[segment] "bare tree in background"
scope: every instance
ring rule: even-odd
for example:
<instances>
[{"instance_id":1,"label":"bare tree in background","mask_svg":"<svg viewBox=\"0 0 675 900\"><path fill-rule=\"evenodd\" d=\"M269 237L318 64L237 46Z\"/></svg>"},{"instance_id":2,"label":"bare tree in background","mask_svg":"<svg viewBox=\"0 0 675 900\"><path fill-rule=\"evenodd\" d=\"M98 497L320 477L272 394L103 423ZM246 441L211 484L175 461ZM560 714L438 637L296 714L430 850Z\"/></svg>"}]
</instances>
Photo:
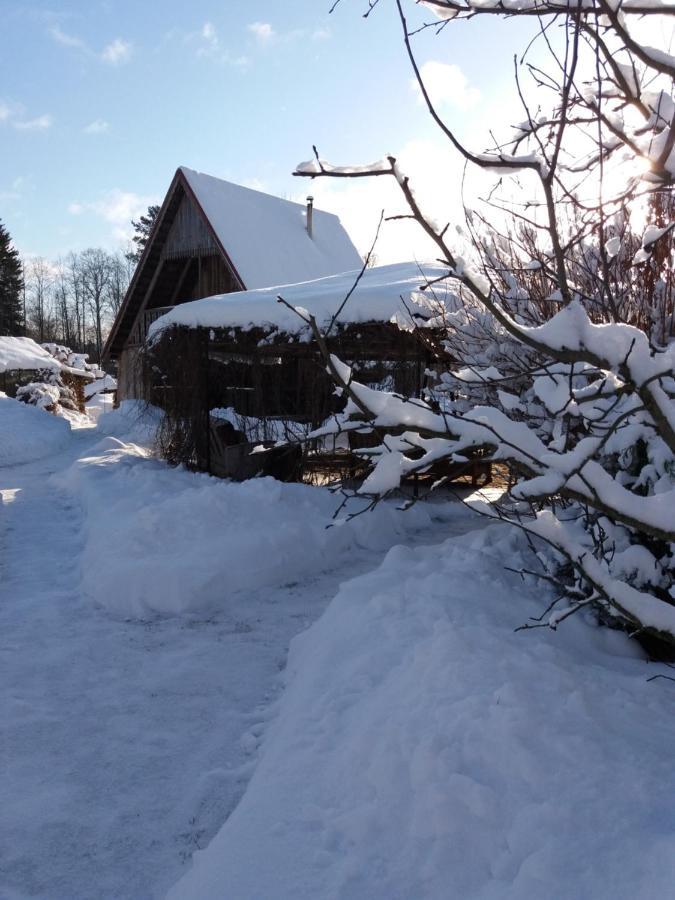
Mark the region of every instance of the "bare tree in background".
<instances>
[{"instance_id":1,"label":"bare tree in background","mask_svg":"<svg viewBox=\"0 0 675 900\"><path fill-rule=\"evenodd\" d=\"M42 342L48 339L51 326L50 291L54 281L54 269L43 257L37 257L30 260L24 267L30 311L29 326L36 333L38 341Z\"/></svg>"},{"instance_id":2,"label":"bare tree in background","mask_svg":"<svg viewBox=\"0 0 675 900\"><path fill-rule=\"evenodd\" d=\"M87 301L87 305L93 320L97 360L100 360L103 343L103 322L109 295L112 271L112 264L110 255L105 251L99 248L89 248L80 254L79 261L83 291Z\"/></svg>"},{"instance_id":3,"label":"bare tree in background","mask_svg":"<svg viewBox=\"0 0 675 900\"><path fill-rule=\"evenodd\" d=\"M121 306L134 269L136 265L129 258L119 253L110 256L110 274L107 294L109 311L114 318L117 314Z\"/></svg>"},{"instance_id":4,"label":"bare tree in background","mask_svg":"<svg viewBox=\"0 0 675 900\"><path fill-rule=\"evenodd\" d=\"M79 350L83 350L86 342L86 314L84 293L78 255L71 251L68 255L65 266L69 292L69 304L74 321L75 340L73 346Z\"/></svg>"},{"instance_id":5,"label":"bare tree in background","mask_svg":"<svg viewBox=\"0 0 675 900\"><path fill-rule=\"evenodd\" d=\"M39 342L50 342L65 345L80 353L86 353L99 360L106 333L123 299L130 277L130 265L121 252L111 253L101 248L90 248L81 252L71 252L68 256L53 263L41 258L25 260L28 334Z\"/></svg>"},{"instance_id":6,"label":"bare tree in background","mask_svg":"<svg viewBox=\"0 0 675 900\"><path fill-rule=\"evenodd\" d=\"M349 400L335 428L352 431L374 426L383 437L380 446L370 453L376 465L360 491L376 498L396 488L402 476L424 470L440 459L462 460L479 448L508 464L518 479L507 500L490 513L513 522L551 552L539 555L536 576L560 589L542 624L553 626L582 608L592 608L636 631L675 643L675 400L672 271L672 188L675 177L675 57L636 38L636 27L675 22L675 9L657 0L555 2L483 0L429 0L424 4L370 0L366 15L392 9L400 24L403 49L431 117L457 157L492 183L482 202L472 203L459 234L454 221L437 223L419 204L410 181L392 155L371 166L333 166L318 155L295 171L304 177L391 177L397 182L411 218L426 232L447 272L441 283L420 285L430 311L447 328L446 358L439 360L439 383L430 387L428 404L393 394L387 398L356 382L341 361L327 356L328 369ZM470 149L435 107L416 60L414 42L434 27L444 40L460 20L485 16L532 21L536 37L517 64L515 86L524 108L520 126L485 150ZM537 42L547 55L548 63L528 62ZM634 213L643 206L648 224L638 226ZM418 18L424 7L436 13L433 22ZM319 344L323 336L311 320Z\"/></svg>"},{"instance_id":7,"label":"bare tree in background","mask_svg":"<svg viewBox=\"0 0 675 900\"><path fill-rule=\"evenodd\" d=\"M70 303L69 281L66 266L62 260L58 260L56 264L56 271L53 290L55 313L63 343L68 346L73 346L77 341L74 324L73 310Z\"/></svg>"}]
</instances>

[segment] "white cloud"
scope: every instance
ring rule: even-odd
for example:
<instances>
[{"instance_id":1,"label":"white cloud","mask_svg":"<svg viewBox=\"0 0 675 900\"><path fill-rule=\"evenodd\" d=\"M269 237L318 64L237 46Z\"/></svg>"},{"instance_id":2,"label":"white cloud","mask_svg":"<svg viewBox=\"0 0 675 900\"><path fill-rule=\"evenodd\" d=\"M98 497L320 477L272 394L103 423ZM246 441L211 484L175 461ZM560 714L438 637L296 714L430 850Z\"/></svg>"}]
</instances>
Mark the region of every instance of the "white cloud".
<instances>
[{"instance_id":1,"label":"white cloud","mask_svg":"<svg viewBox=\"0 0 675 900\"><path fill-rule=\"evenodd\" d=\"M421 66L420 72L427 91L434 105L441 106L452 106L461 110L466 110L476 106L481 98L480 92L476 87L471 87L465 75L457 65L444 63L437 61L428 61ZM414 79L410 85L419 95L419 102L424 102L418 83Z\"/></svg>"},{"instance_id":2,"label":"white cloud","mask_svg":"<svg viewBox=\"0 0 675 900\"><path fill-rule=\"evenodd\" d=\"M203 26L201 32L202 37L210 44L218 44L218 38L216 32L215 26L210 22L206 22Z\"/></svg>"},{"instance_id":3,"label":"white cloud","mask_svg":"<svg viewBox=\"0 0 675 900\"><path fill-rule=\"evenodd\" d=\"M271 43L276 38L276 34L270 23L262 22L254 22L247 26L248 30L252 33L259 44L265 45Z\"/></svg>"},{"instance_id":4,"label":"white cloud","mask_svg":"<svg viewBox=\"0 0 675 900\"><path fill-rule=\"evenodd\" d=\"M0 101L0 124L5 123L20 131L43 131L49 129L53 123L53 117L49 114L45 114L32 118L26 118L26 112L24 107L20 104L12 104L11 106L4 102Z\"/></svg>"},{"instance_id":5,"label":"white cloud","mask_svg":"<svg viewBox=\"0 0 675 900\"><path fill-rule=\"evenodd\" d=\"M157 198L149 195L141 195L134 192L113 189L92 202L84 203L76 201L69 204L68 211L71 215L78 216L87 213L92 213L110 225L113 239L121 242L129 240L133 234L132 219L138 219L140 215L146 212L149 205L159 202Z\"/></svg>"},{"instance_id":6,"label":"white cloud","mask_svg":"<svg viewBox=\"0 0 675 900\"><path fill-rule=\"evenodd\" d=\"M129 61L131 57L133 48L131 42L116 38L106 45L100 53L95 51L80 37L67 33L56 24L49 29L49 34L54 41L60 45L78 50L90 58L96 58L109 65L120 65Z\"/></svg>"},{"instance_id":7,"label":"white cloud","mask_svg":"<svg viewBox=\"0 0 675 900\"><path fill-rule=\"evenodd\" d=\"M247 67L250 61L245 55L232 56L227 49L223 47L216 29L212 22L206 21L199 32L188 33L185 37L186 42L197 42L196 56L211 59L217 62L241 68Z\"/></svg>"},{"instance_id":8,"label":"white cloud","mask_svg":"<svg viewBox=\"0 0 675 900\"><path fill-rule=\"evenodd\" d=\"M401 190L393 177L380 176L371 178L343 179L318 178L312 181L308 179L302 192L292 198L302 203L308 193L314 195L316 207L338 215L360 253L364 256L373 242L381 210L388 216L408 213ZM458 225L464 221L460 191L460 171L456 158L443 142L430 140L408 142L396 156L404 172L408 174L421 208L443 228L447 222ZM375 253L378 265L402 261L435 259L438 255L438 249L417 224L408 219L383 223ZM455 172L457 177L439 178L439 173ZM355 165L363 160L353 160Z\"/></svg>"},{"instance_id":9,"label":"white cloud","mask_svg":"<svg viewBox=\"0 0 675 900\"><path fill-rule=\"evenodd\" d=\"M21 200L25 194L33 190L33 184L30 176L17 176L11 182L8 190L0 190L0 202L17 202Z\"/></svg>"},{"instance_id":10,"label":"white cloud","mask_svg":"<svg viewBox=\"0 0 675 900\"><path fill-rule=\"evenodd\" d=\"M213 23L206 21L198 35L200 45L197 49L197 55L213 57L222 53L219 39L217 32Z\"/></svg>"},{"instance_id":11,"label":"white cloud","mask_svg":"<svg viewBox=\"0 0 675 900\"><path fill-rule=\"evenodd\" d=\"M314 30L311 34L311 39L317 41L325 40L331 38L331 33L330 29L321 27Z\"/></svg>"},{"instance_id":12,"label":"white cloud","mask_svg":"<svg viewBox=\"0 0 675 900\"><path fill-rule=\"evenodd\" d=\"M105 197L91 205L92 210L98 215L113 226L113 234L120 239L127 239L134 233L131 224L131 218L136 219L145 212L154 199L131 192L114 189L108 193Z\"/></svg>"},{"instance_id":13,"label":"white cloud","mask_svg":"<svg viewBox=\"0 0 675 900\"><path fill-rule=\"evenodd\" d=\"M35 118L27 120L17 120L13 122L13 127L18 130L28 130L37 131L49 129L53 123L53 117L48 114L44 114Z\"/></svg>"},{"instance_id":14,"label":"white cloud","mask_svg":"<svg viewBox=\"0 0 675 900\"><path fill-rule=\"evenodd\" d=\"M54 25L49 29L49 33L53 40L63 46L71 47L83 50L89 50L83 40L77 36L71 35L63 31L58 25Z\"/></svg>"},{"instance_id":15,"label":"white cloud","mask_svg":"<svg viewBox=\"0 0 675 900\"><path fill-rule=\"evenodd\" d=\"M101 134L107 132L110 127L109 123L105 120L99 118L93 121L83 128L83 133L88 134Z\"/></svg>"},{"instance_id":16,"label":"white cloud","mask_svg":"<svg viewBox=\"0 0 675 900\"><path fill-rule=\"evenodd\" d=\"M117 38L107 45L101 53L101 59L105 62L111 65L119 65L128 62L131 57L132 51L132 46L130 42Z\"/></svg>"}]
</instances>

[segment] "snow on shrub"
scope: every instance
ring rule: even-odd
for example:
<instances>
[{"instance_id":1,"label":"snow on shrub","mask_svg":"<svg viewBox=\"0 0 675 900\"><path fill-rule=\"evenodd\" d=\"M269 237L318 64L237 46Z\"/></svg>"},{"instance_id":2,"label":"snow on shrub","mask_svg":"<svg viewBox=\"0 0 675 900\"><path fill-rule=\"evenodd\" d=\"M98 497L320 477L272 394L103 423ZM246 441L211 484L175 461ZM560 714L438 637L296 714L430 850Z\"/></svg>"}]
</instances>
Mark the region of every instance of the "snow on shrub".
<instances>
[{"instance_id":1,"label":"snow on shrub","mask_svg":"<svg viewBox=\"0 0 675 900\"><path fill-rule=\"evenodd\" d=\"M383 496L403 477L443 460L461 461L478 450L508 464L517 482L507 503L491 512L518 524L546 548L528 568L531 575L560 587L547 623L553 626L585 606L637 633L675 644L675 276L673 230L675 226L674 61L663 49L644 46L632 34L639 8L582 5L565 16L565 7L546 3L513 5L435 0L428 5L446 21L437 34L444 35L478 12L499 17L534 17L538 28L555 16L565 33L567 51L562 62L554 51L531 85L526 50L517 87L527 119L488 154L469 151L437 112L415 59L414 36L427 29L409 25L406 3L395 4L420 94L446 138L474 169L481 188L468 200L465 227L425 215L411 182L392 155L368 167L336 167L319 158L299 165L295 174L310 177L393 177L413 218L422 227L446 269L446 279L420 280L420 290L433 309L437 290L454 293L454 311L442 314L447 336L445 352L438 352L439 383L430 386L427 403L369 389L338 359L326 356L326 365L349 402L332 431L374 428L381 438L380 447L367 451L375 466L361 493ZM320 321L311 320L321 346ZM554 101L541 94L545 81ZM646 15L660 13L656 2Z\"/></svg>"}]
</instances>

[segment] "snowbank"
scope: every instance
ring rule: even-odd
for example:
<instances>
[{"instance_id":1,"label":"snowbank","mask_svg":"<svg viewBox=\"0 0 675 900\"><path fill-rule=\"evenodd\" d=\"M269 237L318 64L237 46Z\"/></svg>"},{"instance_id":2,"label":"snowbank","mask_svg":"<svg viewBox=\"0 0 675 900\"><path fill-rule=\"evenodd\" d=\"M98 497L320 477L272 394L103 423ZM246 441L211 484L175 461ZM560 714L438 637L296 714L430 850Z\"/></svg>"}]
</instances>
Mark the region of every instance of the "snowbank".
<instances>
[{"instance_id":1,"label":"snowbank","mask_svg":"<svg viewBox=\"0 0 675 900\"><path fill-rule=\"evenodd\" d=\"M56 359L45 349L28 337L19 337L1 336L0 341L0 373L19 370L44 370L48 369L60 371L62 367L61 363Z\"/></svg>"},{"instance_id":2,"label":"snowbank","mask_svg":"<svg viewBox=\"0 0 675 900\"><path fill-rule=\"evenodd\" d=\"M99 393L103 392L114 391L117 387L117 380L105 372L84 387L84 393L86 400L89 400Z\"/></svg>"},{"instance_id":3,"label":"snowbank","mask_svg":"<svg viewBox=\"0 0 675 900\"><path fill-rule=\"evenodd\" d=\"M127 442L132 442L149 448L153 443L156 431L161 419L162 411L143 401L135 400L126 400L121 402L117 408L107 408L98 415L97 424L98 431L101 435L117 437Z\"/></svg>"},{"instance_id":4,"label":"snowbank","mask_svg":"<svg viewBox=\"0 0 675 900\"><path fill-rule=\"evenodd\" d=\"M14 465L35 460L59 451L69 442L71 430L69 424L65 419L54 416L35 406L31 406L8 397L0 391L0 467Z\"/></svg>"},{"instance_id":5,"label":"snowbank","mask_svg":"<svg viewBox=\"0 0 675 900\"><path fill-rule=\"evenodd\" d=\"M431 549L392 549L380 569L345 584L322 618L293 641L288 668L288 686L264 743L260 762L241 803L208 847L194 856L194 867L169 893L170 900L273 897L277 900L410 900L523 900L527 898L622 900L671 895L675 876L675 843L672 692L662 683L645 683L649 671L624 636L572 619L559 632L514 633L514 628L542 610L541 587L529 587L503 570L503 561L518 565L519 546L516 534L490 529Z\"/></svg>"},{"instance_id":6,"label":"snowbank","mask_svg":"<svg viewBox=\"0 0 675 900\"><path fill-rule=\"evenodd\" d=\"M181 304L151 324L148 337L156 337L163 329L174 324L192 327L240 327L245 329L260 325L291 333L301 332L304 326L301 317L276 300L279 295L305 315L309 312L314 315L320 327L325 328L354 284L357 272L350 272L303 283L227 294ZM408 309L429 318L429 307L418 291L427 279L432 280L447 274L447 266L431 263L420 265L416 261L371 268L366 271L339 317L341 323L387 322L397 319L409 323Z\"/></svg>"},{"instance_id":7,"label":"snowbank","mask_svg":"<svg viewBox=\"0 0 675 900\"><path fill-rule=\"evenodd\" d=\"M269 478L232 483L170 467L150 457L148 449L109 436L93 449L91 456L77 462L60 482L78 497L86 509L86 544L82 560L82 584L84 593L115 615L129 617L200 612L224 606L232 593L287 584L330 569L361 548L385 550L412 530L429 524L429 513L420 506L404 514L383 503L374 513L328 529L338 501L329 491L296 484L283 484ZM115 413L102 417L103 426Z\"/></svg>"},{"instance_id":8,"label":"snowbank","mask_svg":"<svg viewBox=\"0 0 675 900\"><path fill-rule=\"evenodd\" d=\"M85 402L85 410L91 421L98 422L102 415L110 413L114 411L114 395L111 393L98 393Z\"/></svg>"}]
</instances>

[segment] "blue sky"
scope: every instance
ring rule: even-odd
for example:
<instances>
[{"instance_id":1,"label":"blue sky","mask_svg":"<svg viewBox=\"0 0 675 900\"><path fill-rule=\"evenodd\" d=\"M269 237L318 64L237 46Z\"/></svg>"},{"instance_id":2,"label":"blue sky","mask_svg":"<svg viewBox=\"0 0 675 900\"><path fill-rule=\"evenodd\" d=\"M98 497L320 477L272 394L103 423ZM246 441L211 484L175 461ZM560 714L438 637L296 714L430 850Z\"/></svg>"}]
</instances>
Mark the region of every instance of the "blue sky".
<instances>
[{"instance_id":1,"label":"blue sky","mask_svg":"<svg viewBox=\"0 0 675 900\"><path fill-rule=\"evenodd\" d=\"M287 0L283 3L203 0L105 0L60 2L3 1L0 40L0 215L22 252L51 257L91 245L122 246L130 217L162 198L177 166L182 164L293 199L314 192L318 205L338 211L360 247L367 244L381 207L392 200L389 185L301 183L290 175L296 163L310 156L312 142L334 163L367 163L389 152L399 153L416 169L435 202L452 203L461 169L459 160L445 155L411 82L394 5L384 0L366 22L362 17L366 0L346 0L329 16L330 0ZM486 21L457 24L436 37L430 30L419 40L419 53L448 115L464 133L479 133L511 92L509 73L515 39L513 26ZM384 247L383 257L411 256L400 237ZM441 181L429 179L430 162L443 172Z\"/></svg>"}]
</instances>

